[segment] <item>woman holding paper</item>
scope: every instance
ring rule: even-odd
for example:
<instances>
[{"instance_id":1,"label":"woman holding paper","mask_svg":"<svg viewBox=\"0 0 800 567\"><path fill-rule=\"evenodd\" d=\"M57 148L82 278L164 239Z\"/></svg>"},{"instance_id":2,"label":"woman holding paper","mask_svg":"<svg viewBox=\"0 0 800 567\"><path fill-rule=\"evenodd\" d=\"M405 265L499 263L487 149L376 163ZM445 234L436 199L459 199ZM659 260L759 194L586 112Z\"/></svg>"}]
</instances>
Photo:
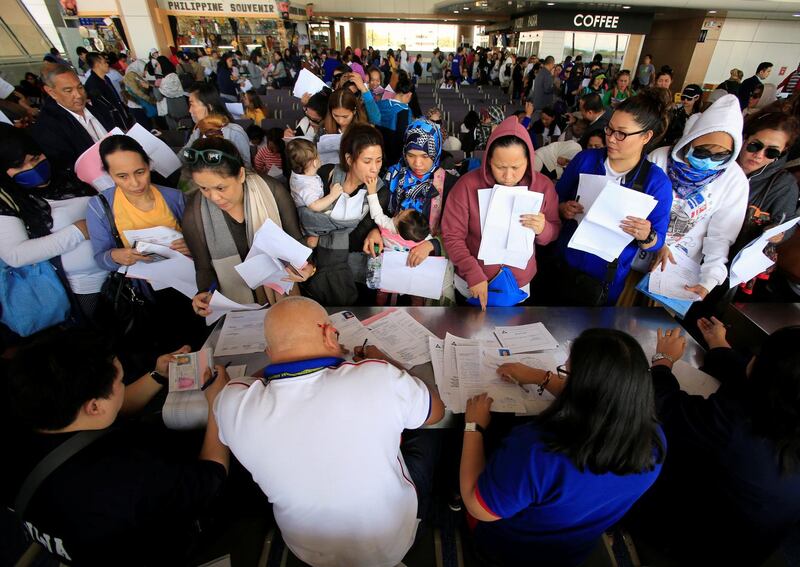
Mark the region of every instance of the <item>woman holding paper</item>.
<instances>
[{"instance_id":1,"label":"woman holding paper","mask_svg":"<svg viewBox=\"0 0 800 567\"><path fill-rule=\"evenodd\" d=\"M246 170L236 149L229 141L216 137L200 139L182 153L188 171L199 190L190 197L187 207L184 226L187 243L195 262L197 286L200 291L192 301L195 313L204 317L210 314L211 289L215 287L228 298L238 303L274 303L279 298L274 291L262 286L253 291L234 268L244 261L251 248L255 234L268 218L298 242L302 240L294 204L287 190L272 177L263 178ZM303 282L315 272L314 266L309 263L299 273L287 267L287 281Z\"/></svg>"},{"instance_id":2,"label":"woman holding paper","mask_svg":"<svg viewBox=\"0 0 800 567\"><path fill-rule=\"evenodd\" d=\"M225 139L231 141L236 147L240 155L244 156L246 167L251 167L249 138L243 128L235 123L225 104L221 99L215 88L210 83L197 83L190 88L189 95L189 106L190 114L195 125L199 124L202 120L213 114L225 117L228 121L221 129L222 134ZM182 151L190 147L203 134L197 126L193 130L187 142Z\"/></svg>"},{"instance_id":3,"label":"woman holding paper","mask_svg":"<svg viewBox=\"0 0 800 567\"><path fill-rule=\"evenodd\" d=\"M534 214L523 214L517 219L509 219L534 232L534 244L545 245L557 238L562 224L558 216L558 199L551 180L532 169L534 151L530 136L514 115L495 128L488 140L484 159L481 167L468 173L459 179L450 193L442 219L442 233L447 254L455 266L456 276L455 288L471 303L485 309L487 305L509 305L524 301L529 296L529 285L538 270L534 253L521 268L492 263L486 264L478 257L483 235L483 222L479 197L479 190L495 187L525 187L529 191L543 194L540 211ZM503 293L491 294L489 282L496 280L498 290L502 281L509 284Z\"/></svg>"},{"instance_id":4,"label":"woman holding paper","mask_svg":"<svg viewBox=\"0 0 800 567\"><path fill-rule=\"evenodd\" d=\"M559 240L559 254L561 261L554 283L554 290L561 304L594 306L614 305L622 292L634 258L640 250L659 250L663 245L669 217L672 194L670 181L661 168L653 166L647 161L647 150L656 144L666 130L668 102L658 91L645 91L623 101L618 105L605 129L607 148L585 150L574 157L565 170L557 186L560 216L566 223ZM577 228L576 216L585 212L578 195L581 191L581 174L601 177L601 182L609 181L653 197L656 201L655 207L645 219L627 215L618 227L632 239L614 260L609 261L591 252L568 246Z\"/></svg>"}]
</instances>

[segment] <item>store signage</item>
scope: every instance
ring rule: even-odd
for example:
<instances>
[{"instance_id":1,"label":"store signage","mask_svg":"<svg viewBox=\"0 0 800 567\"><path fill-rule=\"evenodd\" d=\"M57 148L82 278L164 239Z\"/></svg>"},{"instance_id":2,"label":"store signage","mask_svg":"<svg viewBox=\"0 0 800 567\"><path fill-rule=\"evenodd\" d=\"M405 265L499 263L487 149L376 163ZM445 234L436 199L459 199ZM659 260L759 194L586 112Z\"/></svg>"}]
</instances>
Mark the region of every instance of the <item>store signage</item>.
<instances>
[{"instance_id":1,"label":"store signage","mask_svg":"<svg viewBox=\"0 0 800 567\"><path fill-rule=\"evenodd\" d=\"M191 12L212 14L217 13L230 13L246 15L279 15L275 2L235 2L229 1L207 2L176 0L159 0L159 6L163 9L171 11Z\"/></svg>"},{"instance_id":2,"label":"store signage","mask_svg":"<svg viewBox=\"0 0 800 567\"><path fill-rule=\"evenodd\" d=\"M649 33L654 15L650 13L619 13L553 10L543 10L535 14L530 14L514 20L514 30L535 30L594 31L599 32L645 34Z\"/></svg>"}]
</instances>

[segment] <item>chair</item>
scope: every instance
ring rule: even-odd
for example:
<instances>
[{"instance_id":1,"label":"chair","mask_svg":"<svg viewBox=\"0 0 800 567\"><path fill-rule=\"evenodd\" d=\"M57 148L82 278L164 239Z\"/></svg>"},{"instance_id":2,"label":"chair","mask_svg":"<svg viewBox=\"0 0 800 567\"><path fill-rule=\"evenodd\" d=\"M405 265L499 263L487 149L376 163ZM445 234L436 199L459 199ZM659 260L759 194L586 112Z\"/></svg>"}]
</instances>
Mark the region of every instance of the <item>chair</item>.
<instances>
[{"instance_id":1,"label":"chair","mask_svg":"<svg viewBox=\"0 0 800 567\"><path fill-rule=\"evenodd\" d=\"M238 118L240 119L235 119L234 122L235 123L242 127L242 129L246 131L249 127L253 125L254 121L252 119L248 118Z\"/></svg>"},{"instance_id":2,"label":"chair","mask_svg":"<svg viewBox=\"0 0 800 567\"><path fill-rule=\"evenodd\" d=\"M286 123L280 119L270 118L265 118L261 124L262 129L266 131L272 128L278 128L285 129Z\"/></svg>"}]
</instances>

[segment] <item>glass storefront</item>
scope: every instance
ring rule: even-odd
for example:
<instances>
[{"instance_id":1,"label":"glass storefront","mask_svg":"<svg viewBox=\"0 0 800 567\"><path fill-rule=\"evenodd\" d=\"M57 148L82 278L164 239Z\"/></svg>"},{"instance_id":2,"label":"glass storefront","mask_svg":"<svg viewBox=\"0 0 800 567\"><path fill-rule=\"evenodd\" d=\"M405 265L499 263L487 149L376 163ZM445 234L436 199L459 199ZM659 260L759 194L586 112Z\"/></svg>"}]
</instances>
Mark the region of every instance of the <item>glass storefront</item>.
<instances>
[{"instance_id":1,"label":"glass storefront","mask_svg":"<svg viewBox=\"0 0 800 567\"><path fill-rule=\"evenodd\" d=\"M562 60L570 55L574 57L581 55L584 61L591 61L595 54L603 55L603 62L621 65L629 42L629 34L613 34L582 32L565 32L563 53Z\"/></svg>"},{"instance_id":2,"label":"glass storefront","mask_svg":"<svg viewBox=\"0 0 800 567\"><path fill-rule=\"evenodd\" d=\"M176 16L177 24L177 36L176 40L179 45L195 44L215 47L220 46L228 46L238 39L238 45L253 44L267 44L284 45L286 33L282 20L273 19L206 17Z\"/></svg>"}]
</instances>

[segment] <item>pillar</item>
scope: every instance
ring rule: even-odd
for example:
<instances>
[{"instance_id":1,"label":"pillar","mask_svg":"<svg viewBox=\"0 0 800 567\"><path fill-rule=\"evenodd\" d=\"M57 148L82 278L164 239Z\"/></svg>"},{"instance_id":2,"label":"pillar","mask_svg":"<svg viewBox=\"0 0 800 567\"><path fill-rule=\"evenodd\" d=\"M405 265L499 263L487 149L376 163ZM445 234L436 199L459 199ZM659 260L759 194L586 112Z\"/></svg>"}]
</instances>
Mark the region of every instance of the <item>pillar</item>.
<instances>
[{"instance_id":1,"label":"pillar","mask_svg":"<svg viewBox=\"0 0 800 567\"><path fill-rule=\"evenodd\" d=\"M464 44L468 44L472 45L474 38L474 25L457 25L457 46Z\"/></svg>"},{"instance_id":2,"label":"pillar","mask_svg":"<svg viewBox=\"0 0 800 567\"><path fill-rule=\"evenodd\" d=\"M354 48L363 48L367 47L367 41L366 24L363 22L350 22L350 45Z\"/></svg>"},{"instance_id":3,"label":"pillar","mask_svg":"<svg viewBox=\"0 0 800 567\"><path fill-rule=\"evenodd\" d=\"M334 50L338 49L336 39L336 27L335 23L332 19L329 23L329 43L328 48Z\"/></svg>"},{"instance_id":4,"label":"pillar","mask_svg":"<svg viewBox=\"0 0 800 567\"><path fill-rule=\"evenodd\" d=\"M150 49L157 48L162 54L169 55L169 45L173 45L174 39L167 33L168 27L166 16L162 14L158 8L155 0L117 0L118 11L127 35L132 53L138 58L146 59Z\"/></svg>"}]
</instances>

